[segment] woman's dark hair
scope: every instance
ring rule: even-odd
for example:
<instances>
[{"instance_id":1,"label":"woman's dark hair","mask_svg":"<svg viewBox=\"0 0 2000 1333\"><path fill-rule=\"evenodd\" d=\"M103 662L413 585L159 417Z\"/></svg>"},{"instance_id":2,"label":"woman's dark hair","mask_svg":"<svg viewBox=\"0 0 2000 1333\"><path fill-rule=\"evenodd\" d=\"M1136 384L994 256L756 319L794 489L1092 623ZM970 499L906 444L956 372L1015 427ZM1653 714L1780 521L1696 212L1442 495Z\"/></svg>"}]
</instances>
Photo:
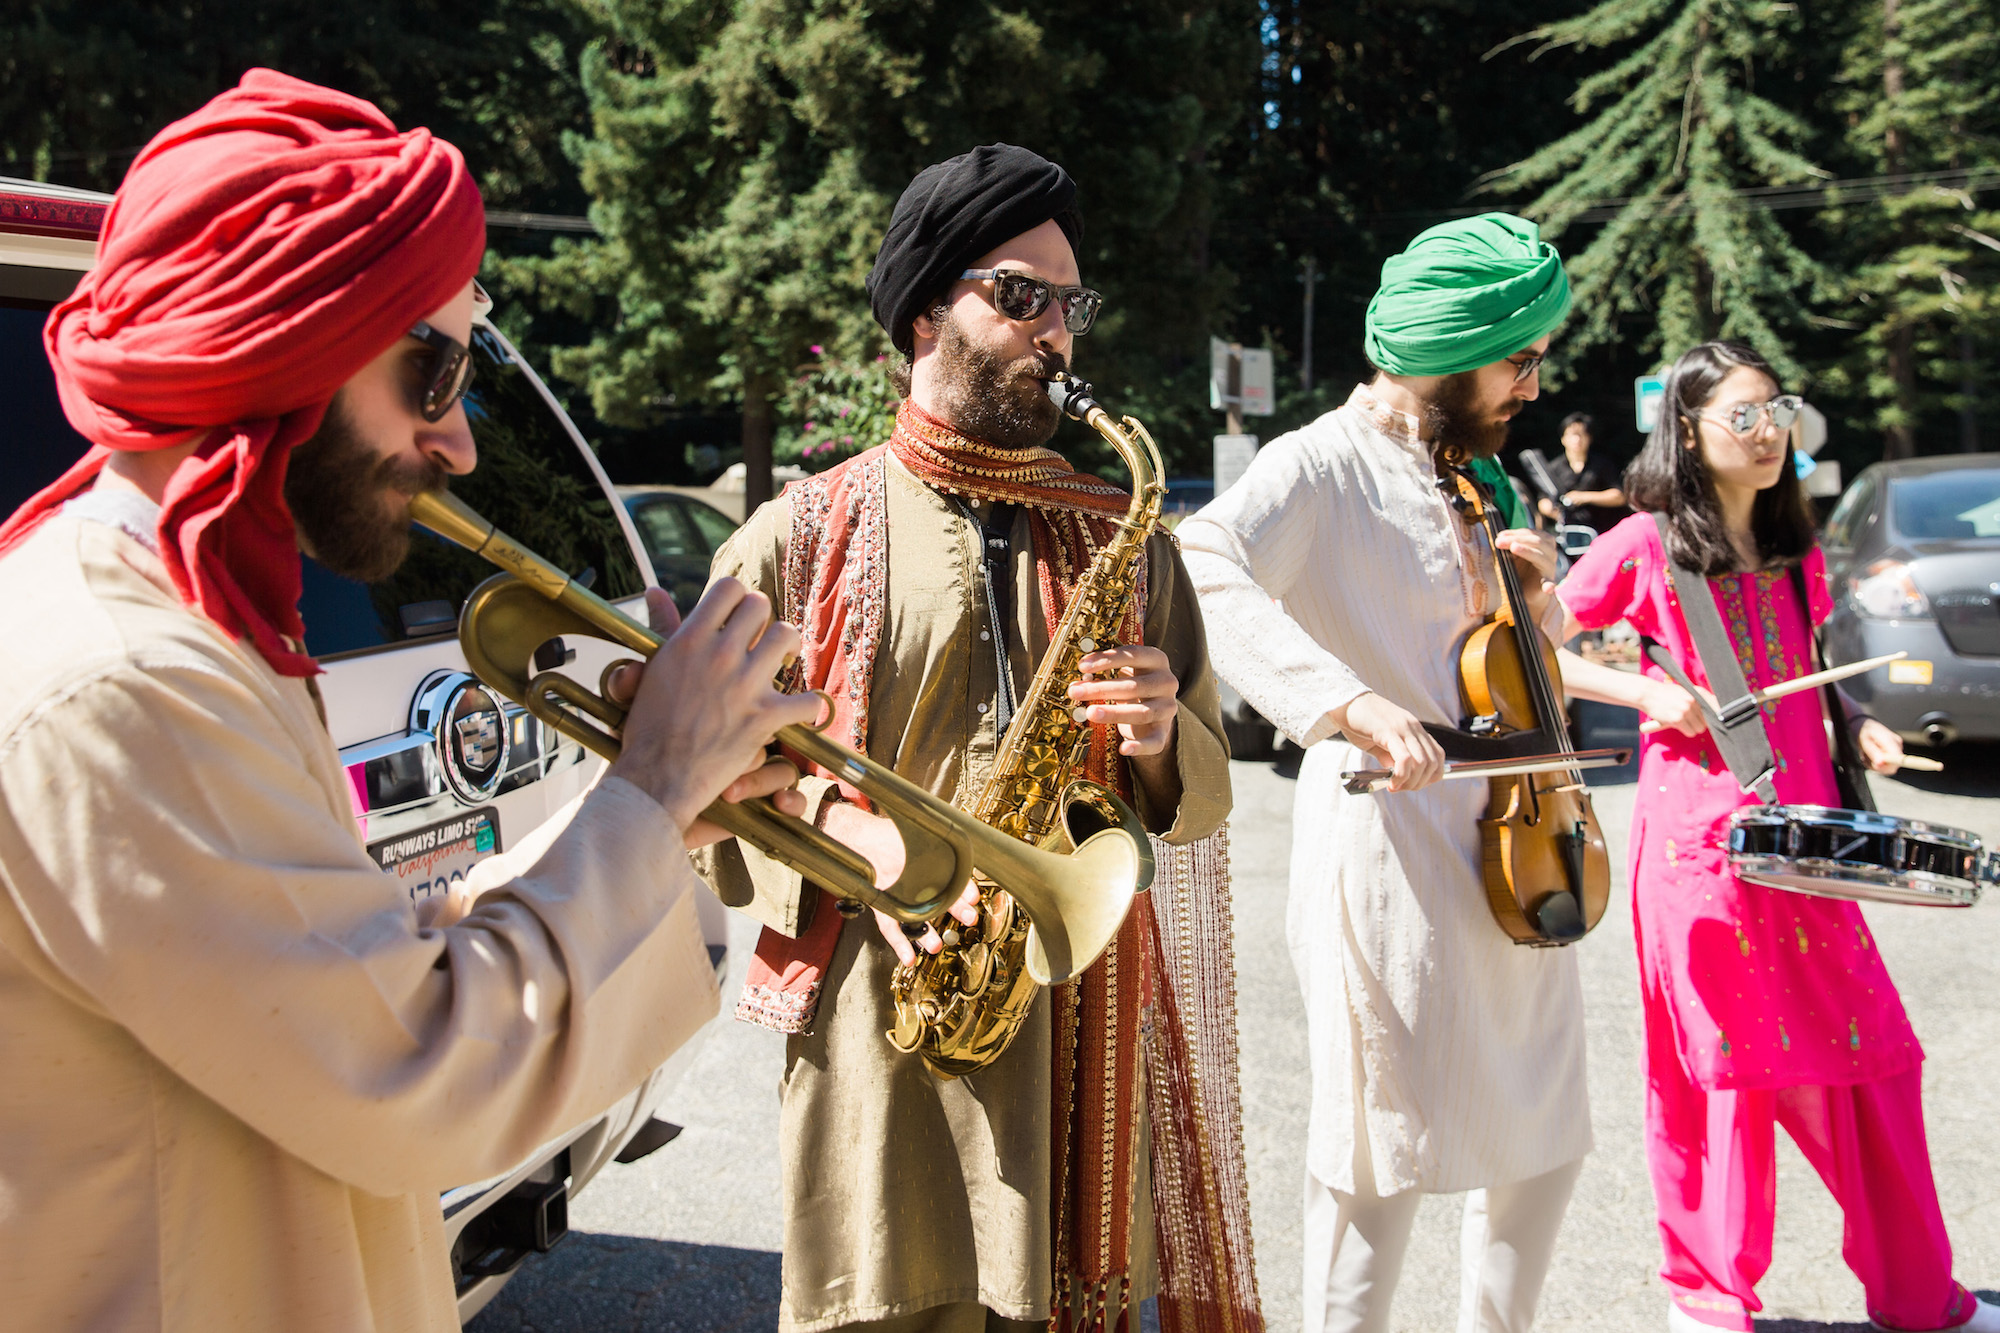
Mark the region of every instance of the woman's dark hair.
<instances>
[{"instance_id":1,"label":"woman's dark hair","mask_svg":"<svg viewBox=\"0 0 2000 1333\"><path fill-rule=\"evenodd\" d=\"M1698 345L1681 356L1667 372L1656 426L1642 450L1624 472L1623 485L1633 509L1667 514L1667 549L1676 563L1712 576L1734 571L1738 558L1727 531L1710 474L1699 448L1686 447L1695 437L1695 418L1725 377L1744 366L1761 372L1778 384L1776 372L1756 351L1740 343L1717 341ZM1784 464L1776 483L1755 496L1751 526L1763 566L1801 559L1814 544L1816 523L1788 442Z\"/></svg>"},{"instance_id":2,"label":"woman's dark hair","mask_svg":"<svg viewBox=\"0 0 2000 1333\"><path fill-rule=\"evenodd\" d=\"M1568 428L1573 425L1580 425L1588 435L1594 436L1594 419L1590 414L1578 411L1570 413L1561 420L1559 427L1559 435L1567 432Z\"/></svg>"}]
</instances>

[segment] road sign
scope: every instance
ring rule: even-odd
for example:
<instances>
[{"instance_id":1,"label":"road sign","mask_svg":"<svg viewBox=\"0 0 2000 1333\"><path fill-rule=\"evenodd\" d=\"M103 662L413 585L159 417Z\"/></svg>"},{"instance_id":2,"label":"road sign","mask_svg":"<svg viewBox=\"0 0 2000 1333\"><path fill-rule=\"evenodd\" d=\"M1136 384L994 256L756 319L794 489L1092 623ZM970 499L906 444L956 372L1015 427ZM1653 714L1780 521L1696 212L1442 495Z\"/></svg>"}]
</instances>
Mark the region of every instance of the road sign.
<instances>
[{"instance_id":1,"label":"road sign","mask_svg":"<svg viewBox=\"0 0 2000 1333\"><path fill-rule=\"evenodd\" d=\"M1224 434L1213 437L1214 481L1214 494L1219 496L1242 476L1257 452L1258 436L1246 434Z\"/></svg>"},{"instance_id":2,"label":"road sign","mask_svg":"<svg viewBox=\"0 0 2000 1333\"><path fill-rule=\"evenodd\" d=\"M1242 410L1247 415L1269 416L1275 413L1274 390L1274 366L1272 353L1266 349L1244 349L1241 355L1242 366L1241 381Z\"/></svg>"},{"instance_id":3,"label":"road sign","mask_svg":"<svg viewBox=\"0 0 2000 1333\"><path fill-rule=\"evenodd\" d=\"M1642 434L1649 434L1656 428L1665 385L1665 377L1650 375L1636 378L1634 388L1635 418L1638 431Z\"/></svg>"},{"instance_id":4,"label":"road sign","mask_svg":"<svg viewBox=\"0 0 2000 1333\"><path fill-rule=\"evenodd\" d=\"M1272 415L1275 411L1273 355L1268 349L1248 348L1211 338L1211 409L1224 410L1234 407L1243 415Z\"/></svg>"}]
</instances>

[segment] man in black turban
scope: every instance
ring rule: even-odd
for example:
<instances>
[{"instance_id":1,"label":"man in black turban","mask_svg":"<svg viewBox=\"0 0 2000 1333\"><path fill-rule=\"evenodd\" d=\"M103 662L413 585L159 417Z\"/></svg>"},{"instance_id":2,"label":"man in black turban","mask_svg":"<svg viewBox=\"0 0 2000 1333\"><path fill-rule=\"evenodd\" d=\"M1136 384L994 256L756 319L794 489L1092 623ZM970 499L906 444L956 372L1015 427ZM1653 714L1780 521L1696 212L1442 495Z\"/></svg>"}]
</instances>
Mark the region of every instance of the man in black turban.
<instances>
[{"instance_id":1,"label":"man in black turban","mask_svg":"<svg viewBox=\"0 0 2000 1333\"><path fill-rule=\"evenodd\" d=\"M1070 339L1087 331L1102 300L1098 293L1077 285L1077 248L1083 232L1075 182L1061 167L1024 148L996 143L924 169L900 197L867 282L873 314L906 360L904 394L957 426L965 435L1008 450L1044 445L1054 433L1058 414L1043 387L1050 372L1066 368ZM982 297L996 318L970 320L952 316L958 298ZM969 323L985 324L996 338L979 340Z\"/></svg>"},{"instance_id":2,"label":"man in black turban","mask_svg":"<svg viewBox=\"0 0 2000 1333\"><path fill-rule=\"evenodd\" d=\"M1070 247L1072 268L1083 230L1074 180L1059 166L1024 148L994 143L922 170L900 197L867 282L872 312L904 356L913 354L913 323L942 300L969 262L997 246L1052 220Z\"/></svg>"},{"instance_id":3,"label":"man in black turban","mask_svg":"<svg viewBox=\"0 0 2000 1333\"><path fill-rule=\"evenodd\" d=\"M1059 420L1045 387L1089 327L1102 298L1079 284L1077 186L1061 168L1024 148L987 145L921 172L899 201L867 285L875 315L905 358L905 397L889 440L794 486L757 512L718 555L714 570L768 593L805 635L799 681L834 700L829 734L966 809L974 807L1063 607L1127 509L1130 487L1080 474L1047 445ZM964 1078L939 1077L922 1057L916 1024L891 1001L891 976L947 946L936 926L910 934L878 912L845 916L829 895L755 849L728 842L700 863L722 899L766 924L737 1016L789 1033L781 1137L785 1238L780 1333L869 1325L877 1333L964 1333L1044 1327L1058 1292L1077 1314L1138 1304L1157 1282L1144 1089L1191 1085L1141 1065L1139 987L1166 992L1145 895L1104 958L1059 994L1034 988L1025 1020L998 1058ZM1160 533L1146 545L1145 595L1115 645L1083 656L1084 680L1056 684L1091 722L1091 765L1124 790L1149 830L1179 844L1213 833L1229 808L1226 747L1197 609L1170 539ZM901 838L827 772L801 780L817 824L870 859L884 884L901 872ZM1176 1126L1236 1123L1231 1112L1177 1107L1151 1134L1189 1192L1160 1217L1248 1215L1215 1202L1217 1157ZM1248 1239L1170 1255L1175 1273L1197 1273L1211 1302L1250 1290ZM958 948L992 932L974 888L940 922ZM1203 997L1188 995L1177 1013L1206 1015ZM1232 1070L1201 1085L1235 1088Z\"/></svg>"}]
</instances>

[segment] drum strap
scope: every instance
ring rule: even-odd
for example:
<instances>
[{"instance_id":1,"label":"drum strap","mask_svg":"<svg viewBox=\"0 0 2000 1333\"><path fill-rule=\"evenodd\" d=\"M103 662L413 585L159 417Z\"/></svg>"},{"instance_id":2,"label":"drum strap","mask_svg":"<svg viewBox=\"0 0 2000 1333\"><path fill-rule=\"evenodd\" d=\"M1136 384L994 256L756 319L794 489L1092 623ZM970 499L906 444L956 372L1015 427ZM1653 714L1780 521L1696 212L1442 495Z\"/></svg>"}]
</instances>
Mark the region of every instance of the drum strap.
<instances>
[{"instance_id":1,"label":"drum strap","mask_svg":"<svg viewBox=\"0 0 2000 1333\"><path fill-rule=\"evenodd\" d=\"M1698 701L1725 764L1744 790L1754 792L1767 803L1777 802L1773 782L1775 760L1759 707L1744 676L1731 639L1704 576L1673 560L1664 513L1653 513L1672 580L1694 648L1720 706L1712 709L1665 647L1649 639L1644 646L1648 658Z\"/></svg>"}]
</instances>

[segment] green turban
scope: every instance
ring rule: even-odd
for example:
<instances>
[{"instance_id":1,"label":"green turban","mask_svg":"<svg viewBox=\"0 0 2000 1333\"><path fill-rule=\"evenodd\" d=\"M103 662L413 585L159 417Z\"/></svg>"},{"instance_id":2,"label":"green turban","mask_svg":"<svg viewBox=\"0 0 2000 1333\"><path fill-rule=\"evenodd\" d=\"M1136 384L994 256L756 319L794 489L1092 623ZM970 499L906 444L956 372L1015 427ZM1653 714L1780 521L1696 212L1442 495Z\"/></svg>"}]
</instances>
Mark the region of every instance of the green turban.
<instances>
[{"instance_id":1,"label":"green turban","mask_svg":"<svg viewBox=\"0 0 2000 1333\"><path fill-rule=\"evenodd\" d=\"M1383 262L1381 285L1367 309L1365 351L1371 363L1390 374L1413 376L1445 375L1475 369L1517 353L1551 332L1567 313L1571 298L1567 276L1555 247L1540 240L1536 224L1508 214L1490 213L1440 224L1418 235L1405 251Z\"/></svg>"}]
</instances>

